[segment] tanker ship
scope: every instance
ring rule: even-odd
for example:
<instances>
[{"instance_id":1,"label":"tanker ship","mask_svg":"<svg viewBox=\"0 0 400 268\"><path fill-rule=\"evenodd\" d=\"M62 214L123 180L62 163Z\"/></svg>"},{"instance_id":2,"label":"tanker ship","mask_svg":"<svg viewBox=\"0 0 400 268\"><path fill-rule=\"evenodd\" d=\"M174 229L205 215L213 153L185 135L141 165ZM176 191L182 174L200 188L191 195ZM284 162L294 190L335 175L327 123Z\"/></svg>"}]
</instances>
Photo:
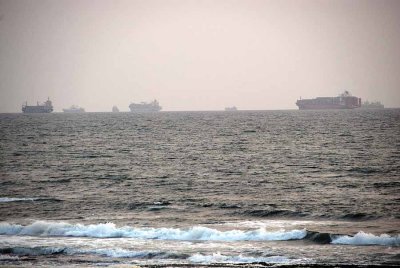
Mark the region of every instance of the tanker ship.
<instances>
[{"instance_id":1,"label":"tanker ship","mask_svg":"<svg viewBox=\"0 0 400 268\"><path fill-rule=\"evenodd\" d=\"M131 103L129 106L131 112L159 112L162 108L159 104L157 100L155 100L149 103L144 102L138 103Z\"/></svg>"},{"instance_id":2,"label":"tanker ship","mask_svg":"<svg viewBox=\"0 0 400 268\"><path fill-rule=\"evenodd\" d=\"M300 110L309 110L332 109L352 109L361 107L361 98L356 97L351 95L347 90L345 92L336 97L319 97L312 99L303 99L297 100L296 104Z\"/></svg>"},{"instance_id":3,"label":"tanker ship","mask_svg":"<svg viewBox=\"0 0 400 268\"><path fill-rule=\"evenodd\" d=\"M37 105L33 105L31 106L27 104L27 101L22 107L22 112L25 113L49 113L53 111L53 109L52 102L51 102L48 97L48 100L42 104L37 103Z\"/></svg>"}]
</instances>

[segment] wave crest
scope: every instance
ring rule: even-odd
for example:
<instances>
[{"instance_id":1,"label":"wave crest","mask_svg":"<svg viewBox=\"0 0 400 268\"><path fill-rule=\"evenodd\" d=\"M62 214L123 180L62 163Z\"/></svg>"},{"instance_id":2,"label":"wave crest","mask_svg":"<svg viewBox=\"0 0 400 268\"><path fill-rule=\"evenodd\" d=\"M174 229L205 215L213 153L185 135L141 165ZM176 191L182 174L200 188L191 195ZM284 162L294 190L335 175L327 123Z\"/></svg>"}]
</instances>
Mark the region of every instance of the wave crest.
<instances>
[{"instance_id":1,"label":"wave crest","mask_svg":"<svg viewBox=\"0 0 400 268\"><path fill-rule=\"evenodd\" d=\"M112 223L84 225L80 224L59 223L55 222L38 221L30 225L25 226L6 223L0 223L0 234L13 235L50 236L94 237L99 238L116 238L120 237L144 239L177 240L192 240L215 241L267 241L303 239L307 233L306 229L300 230L267 232L265 228L247 231L238 230L220 231L215 229L199 226L193 227L188 229L166 228L135 228L127 226L118 228Z\"/></svg>"},{"instance_id":2,"label":"wave crest","mask_svg":"<svg viewBox=\"0 0 400 268\"><path fill-rule=\"evenodd\" d=\"M0 199L0 203L16 202L27 201L35 201L40 199L38 198L17 198L5 197L1 197Z\"/></svg>"},{"instance_id":3,"label":"wave crest","mask_svg":"<svg viewBox=\"0 0 400 268\"><path fill-rule=\"evenodd\" d=\"M0 223L0 235L41 236L85 237L102 238L127 238L146 239L169 240L196 241L281 241L306 239L316 243L325 244L373 245L394 246L400 246L400 235L392 236L386 234L382 234L378 236L361 231L353 236L309 231L305 229L296 229L287 231L283 230L277 231L267 231L264 227L247 231L239 230L231 230L223 231L201 226L197 226L186 229L170 228L136 228L128 226L118 227L113 223L92 224L88 225L57 222L38 221L26 226L7 223Z\"/></svg>"},{"instance_id":4,"label":"wave crest","mask_svg":"<svg viewBox=\"0 0 400 268\"><path fill-rule=\"evenodd\" d=\"M96 255L105 257L118 258L149 259L175 259L185 260L190 263L200 264L223 263L272 263L277 264L292 263L300 260L293 260L286 257L280 256L257 257L238 255L239 256L225 255L219 253L214 253L211 255L205 255L198 253L191 255L183 253L180 254L171 252L151 251L134 251L126 249L118 248L109 249L109 248L88 249L51 247L14 247L10 248L0 248L0 256L5 256L7 260L18 260L20 256L38 256L59 254L72 255L78 255L82 254L89 255Z\"/></svg>"},{"instance_id":5,"label":"wave crest","mask_svg":"<svg viewBox=\"0 0 400 268\"><path fill-rule=\"evenodd\" d=\"M0 203L19 202L24 202L43 201L48 201L57 202L61 202L62 200L56 198L44 197L0 197Z\"/></svg>"},{"instance_id":6,"label":"wave crest","mask_svg":"<svg viewBox=\"0 0 400 268\"><path fill-rule=\"evenodd\" d=\"M378 236L361 231L356 234L357 235L351 236L346 235L342 236L338 236L333 238L331 243L336 244L359 245L374 245L395 246L400 246L400 235L395 236L391 236L387 234L383 234L379 236Z\"/></svg>"}]
</instances>

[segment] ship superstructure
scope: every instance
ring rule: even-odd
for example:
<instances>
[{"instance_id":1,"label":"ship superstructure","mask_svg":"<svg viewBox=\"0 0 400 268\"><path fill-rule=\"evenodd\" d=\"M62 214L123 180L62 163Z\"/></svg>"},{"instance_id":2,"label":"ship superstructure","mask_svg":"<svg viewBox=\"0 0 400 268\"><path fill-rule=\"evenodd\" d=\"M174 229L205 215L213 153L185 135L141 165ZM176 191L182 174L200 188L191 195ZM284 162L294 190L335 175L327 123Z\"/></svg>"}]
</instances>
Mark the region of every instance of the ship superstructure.
<instances>
[{"instance_id":1,"label":"ship superstructure","mask_svg":"<svg viewBox=\"0 0 400 268\"><path fill-rule=\"evenodd\" d=\"M70 108L64 109L63 110L64 113L83 113L85 112L84 108L74 105L73 104Z\"/></svg>"},{"instance_id":2,"label":"ship superstructure","mask_svg":"<svg viewBox=\"0 0 400 268\"><path fill-rule=\"evenodd\" d=\"M37 105L28 105L27 102L23 105L22 106L22 112L25 113L49 113L53 111L53 108L52 103L48 97L48 100L42 104L37 103Z\"/></svg>"},{"instance_id":3,"label":"ship superstructure","mask_svg":"<svg viewBox=\"0 0 400 268\"><path fill-rule=\"evenodd\" d=\"M361 98L356 97L351 95L348 91L346 91L340 95L336 97L319 97L312 99L303 99L297 100L296 104L300 110L307 110L330 109L352 109L361 107Z\"/></svg>"},{"instance_id":4,"label":"ship superstructure","mask_svg":"<svg viewBox=\"0 0 400 268\"><path fill-rule=\"evenodd\" d=\"M138 103L131 103L129 106L131 112L159 112L162 108L157 100L155 100L149 103L144 102Z\"/></svg>"}]
</instances>

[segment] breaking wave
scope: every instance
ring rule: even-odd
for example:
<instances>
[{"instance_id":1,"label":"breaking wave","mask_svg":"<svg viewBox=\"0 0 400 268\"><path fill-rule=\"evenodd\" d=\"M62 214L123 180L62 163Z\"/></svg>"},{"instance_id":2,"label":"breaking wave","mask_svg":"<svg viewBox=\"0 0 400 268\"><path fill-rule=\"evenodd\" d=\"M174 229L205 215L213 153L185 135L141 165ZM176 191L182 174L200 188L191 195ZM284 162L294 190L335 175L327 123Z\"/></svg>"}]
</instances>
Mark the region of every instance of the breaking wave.
<instances>
[{"instance_id":1,"label":"breaking wave","mask_svg":"<svg viewBox=\"0 0 400 268\"><path fill-rule=\"evenodd\" d=\"M104 248L94 249L82 249L66 247L43 247L39 246L37 247L13 247L1 248L0 251L1 254L11 254L19 256L28 256L51 255L62 254L71 255L80 254L93 255L97 255L106 257L121 258L153 258L158 256L162 257L166 257L169 255L167 253L152 251L134 251L123 249L108 249Z\"/></svg>"},{"instance_id":2,"label":"breaking wave","mask_svg":"<svg viewBox=\"0 0 400 268\"><path fill-rule=\"evenodd\" d=\"M311 241L318 244L328 244L332 242L332 237L333 235L329 233L324 233L309 231L307 231L307 234L304 239Z\"/></svg>"},{"instance_id":3,"label":"breaking wave","mask_svg":"<svg viewBox=\"0 0 400 268\"><path fill-rule=\"evenodd\" d=\"M38 197L32 198L34 197L26 197L22 198L14 197L0 197L0 203L17 202L25 202L30 201L28 202L35 201L48 201L57 202L61 202L62 200L55 198Z\"/></svg>"},{"instance_id":4,"label":"breaking wave","mask_svg":"<svg viewBox=\"0 0 400 268\"><path fill-rule=\"evenodd\" d=\"M56 254L75 255L81 254L90 255L96 255L105 257L118 258L150 259L178 259L185 260L190 263L200 264L223 263L272 263L276 264L291 263L299 261L300 260L294 260L281 256L257 257L238 255L239 256L224 255L219 253L215 253L211 255L196 254L192 255L157 251L134 251L120 248L114 249L101 248L99 249L86 249L54 247L14 247L12 248L0 248L0 256L7 256L7 259L15 260L22 256L56 255Z\"/></svg>"},{"instance_id":5,"label":"breaking wave","mask_svg":"<svg viewBox=\"0 0 400 268\"><path fill-rule=\"evenodd\" d=\"M195 254L188 258L189 261L193 263L209 264L212 263L268 263L288 263L292 261L285 257L280 256L262 257L251 257L239 255L237 256L233 256L223 255L219 253L215 253L210 255Z\"/></svg>"},{"instance_id":6,"label":"breaking wave","mask_svg":"<svg viewBox=\"0 0 400 268\"><path fill-rule=\"evenodd\" d=\"M88 225L50 222L42 221L38 221L30 225L25 226L14 224L4 223L0 223L0 234L11 235L51 236L93 237L100 238L116 238L121 237L143 239L178 240L228 241L261 241L290 240L303 239L307 233L306 229L299 230L268 232L264 228L246 231L238 230L221 231L210 228L198 226L187 229L167 228L135 228L127 226L117 228L114 223L96 224Z\"/></svg>"},{"instance_id":7,"label":"breaking wave","mask_svg":"<svg viewBox=\"0 0 400 268\"><path fill-rule=\"evenodd\" d=\"M19 260L19 257L17 256L13 256L5 254L3 255L4 254L0 254L0 261L14 261Z\"/></svg>"},{"instance_id":8,"label":"breaking wave","mask_svg":"<svg viewBox=\"0 0 400 268\"><path fill-rule=\"evenodd\" d=\"M197 226L186 229L170 228L136 228L128 226L118 227L113 223L95 224L88 225L57 222L38 221L26 226L4 222L0 224L0 235L39 236L91 237L96 238L125 238L148 239L164 240L201 241L276 241L299 240L305 239L320 244L331 244L368 245L400 246L400 235L391 236L387 234L375 235L367 233L361 231L353 236L309 231L305 229L300 230L296 229L287 231L282 230L278 231L268 231L264 228L255 229L246 231L240 230L232 230L222 231L206 227Z\"/></svg>"},{"instance_id":9,"label":"breaking wave","mask_svg":"<svg viewBox=\"0 0 400 268\"><path fill-rule=\"evenodd\" d=\"M360 231L356 235L352 236L346 236L348 235L333 237L331 243L336 244L359 245L374 245L395 246L400 246L400 235L395 236L391 236L387 234L383 234L379 236L378 236Z\"/></svg>"},{"instance_id":10,"label":"breaking wave","mask_svg":"<svg viewBox=\"0 0 400 268\"><path fill-rule=\"evenodd\" d=\"M307 235L303 238L319 244L335 244L358 245L362 246L365 245L371 245L394 246L400 246L400 235L395 236L391 236L387 234L383 234L378 236L361 231L354 235L355 236L326 233L315 232L311 231L307 231Z\"/></svg>"},{"instance_id":11,"label":"breaking wave","mask_svg":"<svg viewBox=\"0 0 400 268\"><path fill-rule=\"evenodd\" d=\"M35 201L40 199L38 198L15 198L5 197L1 197L0 199L0 203L14 202L27 201Z\"/></svg>"}]
</instances>

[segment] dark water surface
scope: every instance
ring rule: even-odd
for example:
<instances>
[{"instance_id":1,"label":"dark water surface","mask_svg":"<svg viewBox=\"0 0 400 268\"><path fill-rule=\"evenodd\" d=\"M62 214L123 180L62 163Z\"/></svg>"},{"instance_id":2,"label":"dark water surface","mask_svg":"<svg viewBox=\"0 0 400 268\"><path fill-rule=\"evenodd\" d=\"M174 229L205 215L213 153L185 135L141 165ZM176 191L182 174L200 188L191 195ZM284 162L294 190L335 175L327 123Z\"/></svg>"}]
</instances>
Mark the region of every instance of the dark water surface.
<instances>
[{"instance_id":1,"label":"dark water surface","mask_svg":"<svg viewBox=\"0 0 400 268\"><path fill-rule=\"evenodd\" d=\"M324 111L198 112L166 112L151 114L113 113L53 114L30 115L20 114L0 114L0 265L49 266L86 266L132 264L202 264L225 263L316 264L367 264L400 265L400 109Z\"/></svg>"}]
</instances>

